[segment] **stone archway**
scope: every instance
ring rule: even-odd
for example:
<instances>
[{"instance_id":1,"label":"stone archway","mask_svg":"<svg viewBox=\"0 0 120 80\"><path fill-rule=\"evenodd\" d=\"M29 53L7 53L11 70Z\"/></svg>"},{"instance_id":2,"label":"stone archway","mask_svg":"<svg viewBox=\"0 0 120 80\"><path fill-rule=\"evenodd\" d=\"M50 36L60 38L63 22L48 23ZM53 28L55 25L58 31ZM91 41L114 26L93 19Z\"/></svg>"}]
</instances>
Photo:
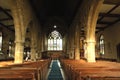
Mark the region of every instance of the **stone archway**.
<instances>
[{"instance_id":1,"label":"stone archway","mask_svg":"<svg viewBox=\"0 0 120 80\"><path fill-rule=\"evenodd\" d=\"M34 12L33 14L33 10L30 5L28 0L14 0L16 1L10 0L12 4L11 7L11 9L14 21L15 31L15 61L13 62L18 63L23 63L23 57L24 45L26 33L26 30L30 21L32 20L30 19L36 18Z\"/></svg>"},{"instance_id":2,"label":"stone archway","mask_svg":"<svg viewBox=\"0 0 120 80\"><path fill-rule=\"evenodd\" d=\"M85 30L86 40L87 46L86 47L87 57L87 61L90 62L95 62L96 61L95 58L95 41L96 43L95 38L95 32L96 24L98 17L98 16L101 6L102 5L104 0L95 0L87 1L89 0L84 0L82 6L81 4L81 9L84 9L84 11L81 11L81 16L80 20L81 26L83 26ZM84 5L85 4L87 5Z\"/></svg>"},{"instance_id":3,"label":"stone archway","mask_svg":"<svg viewBox=\"0 0 120 80\"><path fill-rule=\"evenodd\" d=\"M30 28L31 24L30 26L31 20L27 27L26 32L25 38L24 49L24 60L26 60L26 61L30 59L31 55L30 57L31 53L30 55L31 49L31 37Z\"/></svg>"}]
</instances>

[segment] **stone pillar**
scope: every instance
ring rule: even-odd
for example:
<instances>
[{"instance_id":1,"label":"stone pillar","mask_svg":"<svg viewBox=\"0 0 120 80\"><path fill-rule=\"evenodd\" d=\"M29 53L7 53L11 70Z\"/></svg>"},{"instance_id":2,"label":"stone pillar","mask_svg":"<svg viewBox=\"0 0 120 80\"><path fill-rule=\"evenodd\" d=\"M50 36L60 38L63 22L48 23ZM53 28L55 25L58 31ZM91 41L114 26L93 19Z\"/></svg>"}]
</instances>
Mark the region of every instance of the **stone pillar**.
<instances>
[{"instance_id":1,"label":"stone pillar","mask_svg":"<svg viewBox=\"0 0 120 80\"><path fill-rule=\"evenodd\" d=\"M104 0L83 0L82 4L81 5L79 11L81 12L79 13L81 17L80 18L80 23L82 27L84 27L86 42L87 42L86 51L85 51L87 55L87 61L90 62L95 62L95 30L98 17L98 16L101 6L102 5ZM83 9L85 10L80 10Z\"/></svg>"},{"instance_id":2,"label":"stone pillar","mask_svg":"<svg viewBox=\"0 0 120 80\"><path fill-rule=\"evenodd\" d=\"M40 37L38 32L38 35L37 35L37 41L36 41L36 44L37 44L36 48L38 48L36 49L36 59L41 59L41 53L40 52L41 52L41 45L40 44L41 43ZM39 31L38 31L39 32Z\"/></svg>"},{"instance_id":3,"label":"stone pillar","mask_svg":"<svg viewBox=\"0 0 120 80\"><path fill-rule=\"evenodd\" d=\"M16 46L15 44L15 59L14 63L23 63L23 56L24 46L23 48L24 44L23 42L15 42Z\"/></svg>"},{"instance_id":4,"label":"stone pillar","mask_svg":"<svg viewBox=\"0 0 120 80\"><path fill-rule=\"evenodd\" d=\"M63 43L63 48L62 48L64 53L65 51L66 53L66 35L65 35L62 40L63 41L62 45Z\"/></svg>"},{"instance_id":5,"label":"stone pillar","mask_svg":"<svg viewBox=\"0 0 120 80\"><path fill-rule=\"evenodd\" d=\"M68 41L67 39L68 47L69 59L74 59L74 55L75 57L74 52L74 47L75 49L74 42L74 28L75 27L71 26L69 32Z\"/></svg>"},{"instance_id":6,"label":"stone pillar","mask_svg":"<svg viewBox=\"0 0 120 80\"><path fill-rule=\"evenodd\" d=\"M40 48L39 55L41 59L42 57L42 35L40 35L40 40L39 38L40 42L39 40Z\"/></svg>"},{"instance_id":7,"label":"stone pillar","mask_svg":"<svg viewBox=\"0 0 120 80\"><path fill-rule=\"evenodd\" d=\"M19 0L15 1L15 4L13 5L11 10L12 10L13 19L14 19L15 34L15 58L14 63L23 63L23 58L24 44L25 39L26 29L24 20L23 11L23 0Z\"/></svg>"},{"instance_id":8,"label":"stone pillar","mask_svg":"<svg viewBox=\"0 0 120 80\"><path fill-rule=\"evenodd\" d=\"M31 59L32 61L36 61L36 56L37 44L37 33L35 28L36 26L35 22L32 22L30 30L31 30Z\"/></svg>"},{"instance_id":9,"label":"stone pillar","mask_svg":"<svg viewBox=\"0 0 120 80\"><path fill-rule=\"evenodd\" d=\"M87 31L86 29L86 34L87 48L87 61L90 62L96 62L95 57L95 30L98 17L99 12L102 4L103 2L103 0L91 0L91 3L90 1L87 9L89 11L86 11L88 15L87 17L88 17L86 21L87 21L86 25L87 25L86 27Z\"/></svg>"},{"instance_id":10,"label":"stone pillar","mask_svg":"<svg viewBox=\"0 0 120 80\"><path fill-rule=\"evenodd\" d=\"M41 39L40 34L37 41L38 45L37 46L37 58L40 59L41 59Z\"/></svg>"},{"instance_id":11,"label":"stone pillar","mask_svg":"<svg viewBox=\"0 0 120 80\"><path fill-rule=\"evenodd\" d=\"M96 62L95 57L95 42L93 41L87 41L87 61L90 62Z\"/></svg>"},{"instance_id":12,"label":"stone pillar","mask_svg":"<svg viewBox=\"0 0 120 80\"><path fill-rule=\"evenodd\" d=\"M31 46L31 59L32 61L36 61L36 51L35 47Z\"/></svg>"},{"instance_id":13,"label":"stone pillar","mask_svg":"<svg viewBox=\"0 0 120 80\"><path fill-rule=\"evenodd\" d=\"M44 50L44 39L45 41L44 36L44 31L42 31L41 34L41 52L45 51Z\"/></svg>"},{"instance_id":14,"label":"stone pillar","mask_svg":"<svg viewBox=\"0 0 120 80\"><path fill-rule=\"evenodd\" d=\"M76 25L75 34L75 60L79 60L80 58L80 32L79 34L80 30L80 29L78 25Z\"/></svg>"},{"instance_id":15,"label":"stone pillar","mask_svg":"<svg viewBox=\"0 0 120 80\"><path fill-rule=\"evenodd\" d=\"M69 59L72 59L72 51L71 47L72 43L72 39L71 36L72 38L71 31L70 29L69 32L67 40L67 54Z\"/></svg>"},{"instance_id":16,"label":"stone pillar","mask_svg":"<svg viewBox=\"0 0 120 80\"><path fill-rule=\"evenodd\" d=\"M41 51L38 51L38 58L41 59Z\"/></svg>"},{"instance_id":17,"label":"stone pillar","mask_svg":"<svg viewBox=\"0 0 120 80\"><path fill-rule=\"evenodd\" d=\"M73 44L71 43L72 42L71 36L72 36L69 31L68 41L67 41L68 49L67 50L68 50L68 56L69 56L69 59L72 59L72 50L71 50L71 45ZM70 36L71 35L71 36Z\"/></svg>"}]
</instances>

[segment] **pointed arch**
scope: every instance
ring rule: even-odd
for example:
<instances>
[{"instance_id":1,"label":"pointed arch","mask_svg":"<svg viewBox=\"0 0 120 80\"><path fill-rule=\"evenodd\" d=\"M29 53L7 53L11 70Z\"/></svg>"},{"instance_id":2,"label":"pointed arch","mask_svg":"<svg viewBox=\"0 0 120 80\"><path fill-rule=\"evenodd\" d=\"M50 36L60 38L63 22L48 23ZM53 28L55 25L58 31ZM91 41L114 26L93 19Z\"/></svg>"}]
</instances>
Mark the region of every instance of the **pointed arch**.
<instances>
[{"instance_id":1,"label":"pointed arch","mask_svg":"<svg viewBox=\"0 0 120 80\"><path fill-rule=\"evenodd\" d=\"M58 50L62 50L62 37L60 33L56 30L55 30L51 32L48 37L48 50L56 50L54 51Z\"/></svg>"},{"instance_id":2,"label":"pointed arch","mask_svg":"<svg viewBox=\"0 0 120 80\"><path fill-rule=\"evenodd\" d=\"M104 44L104 38L103 34L101 34L99 40L99 45L100 55L104 55L104 47L105 49Z\"/></svg>"},{"instance_id":3,"label":"pointed arch","mask_svg":"<svg viewBox=\"0 0 120 80\"><path fill-rule=\"evenodd\" d=\"M2 32L0 32L0 53L2 49Z\"/></svg>"}]
</instances>

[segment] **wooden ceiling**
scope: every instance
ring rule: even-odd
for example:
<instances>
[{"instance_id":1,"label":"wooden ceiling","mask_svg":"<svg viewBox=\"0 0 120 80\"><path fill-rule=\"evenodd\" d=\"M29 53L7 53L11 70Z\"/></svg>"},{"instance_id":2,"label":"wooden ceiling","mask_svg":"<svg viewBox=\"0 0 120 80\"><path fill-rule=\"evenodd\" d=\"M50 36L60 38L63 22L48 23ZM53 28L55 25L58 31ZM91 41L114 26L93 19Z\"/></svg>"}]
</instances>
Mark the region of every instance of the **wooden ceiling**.
<instances>
[{"instance_id":1,"label":"wooden ceiling","mask_svg":"<svg viewBox=\"0 0 120 80\"><path fill-rule=\"evenodd\" d=\"M100 11L99 16L96 27L96 32L98 32L110 27L113 27L111 26L119 22L120 20L120 0L105 0L103 5L102 6ZM1 26L6 28L12 31L14 31L13 16L12 18L11 12L9 8L10 7L4 6L5 2L6 4L7 2L0 0L0 24ZM75 11L74 9L73 11Z\"/></svg>"},{"instance_id":2,"label":"wooden ceiling","mask_svg":"<svg viewBox=\"0 0 120 80\"><path fill-rule=\"evenodd\" d=\"M100 11L99 16L96 27L96 31L98 32L107 28L108 28L113 25L120 21L120 0L105 0L103 5L102 6Z\"/></svg>"},{"instance_id":3,"label":"wooden ceiling","mask_svg":"<svg viewBox=\"0 0 120 80\"><path fill-rule=\"evenodd\" d=\"M4 8L3 9L0 5L0 25L12 31L14 31L13 16L12 18L11 13L10 9Z\"/></svg>"}]
</instances>

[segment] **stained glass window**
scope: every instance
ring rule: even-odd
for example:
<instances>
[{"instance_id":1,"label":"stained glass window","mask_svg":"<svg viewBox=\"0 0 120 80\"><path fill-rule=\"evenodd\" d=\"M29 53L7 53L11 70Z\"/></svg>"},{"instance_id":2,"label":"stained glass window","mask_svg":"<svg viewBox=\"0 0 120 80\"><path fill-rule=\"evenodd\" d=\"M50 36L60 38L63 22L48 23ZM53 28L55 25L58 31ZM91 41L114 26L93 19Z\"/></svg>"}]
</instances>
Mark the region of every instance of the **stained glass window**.
<instances>
[{"instance_id":1,"label":"stained glass window","mask_svg":"<svg viewBox=\"0 0 120 80\"><path fill-rule=\"evenodd\" d=\"M2 32L0 32L0 51L1 53L2 45Z\"/></svg>"},{"instance_id":2,"label":"stained glass window","mask_svg":"<svg viewBox=\"0 0 120 80\"><path fill-rule=\"evenodd\" d=\"M103 55L104 53L104 36L102 34L100 37L100 43L99 41L100 47L100 54Z\"/></svg>"},{"instance_id":3,"label":"stained glass window","mask_svg":"<svg viewBox=\"0 0 120 80\"><path fill-rule=\"evenodd\" d=\"M48 50L62 50L62 39L61 35L58 31L54 30L53 33L52 31L48 37Z\"/></svg>"}]
</instances>

